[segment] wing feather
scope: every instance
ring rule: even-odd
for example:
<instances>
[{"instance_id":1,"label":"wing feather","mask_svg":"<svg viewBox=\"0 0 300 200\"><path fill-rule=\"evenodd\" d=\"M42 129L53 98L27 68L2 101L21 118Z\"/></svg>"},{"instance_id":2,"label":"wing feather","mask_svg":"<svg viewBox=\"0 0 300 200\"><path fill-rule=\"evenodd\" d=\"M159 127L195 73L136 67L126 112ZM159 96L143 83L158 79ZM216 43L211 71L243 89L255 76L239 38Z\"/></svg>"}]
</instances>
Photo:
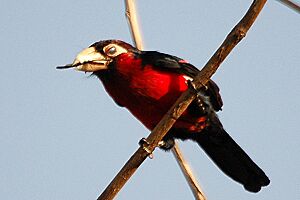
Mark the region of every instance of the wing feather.
<instances>
[{"instance_id":1,"label":"wing feather","mask_svg":"<svg viewBox=\"0 0 300 200\"><path fill-rule=\"evenodd\" d=\"M197 74L199 71L196 67L184 60L178 57L162 53L155 51L142 51L140 55L142 59L143 63L142 62L143 66L147 65L151 65L156 68L163 71L172 71L181 74L183 74L193 79ZM207 90L204 91L205 95L209 96L211 104L216 111L222 110L221 109L223 105L223 102L221 97L219 88L215 82L211 80L209 80L207 84Z\"/></svg>"}]
</instances>

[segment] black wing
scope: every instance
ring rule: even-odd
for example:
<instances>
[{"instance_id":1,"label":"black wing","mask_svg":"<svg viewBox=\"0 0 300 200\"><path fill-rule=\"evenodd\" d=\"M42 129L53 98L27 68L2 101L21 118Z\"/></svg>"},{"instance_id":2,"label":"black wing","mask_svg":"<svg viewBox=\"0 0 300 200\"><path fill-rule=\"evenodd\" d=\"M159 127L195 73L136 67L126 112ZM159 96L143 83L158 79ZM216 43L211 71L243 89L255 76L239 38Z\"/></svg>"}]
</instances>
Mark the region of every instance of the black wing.
<instances>
[{"instance_id":1,"label":"black wing","mask_svg":"<svg viewBox=\"0 0 300 200\"><path fill-rule=\"evenodd\" d=\"M159 68L161 70L173 71L177 73L183 74L193 78L196 76L199 71L196 67L184 60L178 57L162 53L155 51L143 51L140 55L142 59L143 63L141 64L146 65L151 65L151 66ZM215 82L211 80L209 80L207 84L207 89L204 94L210 97L210 101L214 109L214 110L218 111L222 109L223 103L219 92L219 88Z\"/></svg>"}]
</instances>

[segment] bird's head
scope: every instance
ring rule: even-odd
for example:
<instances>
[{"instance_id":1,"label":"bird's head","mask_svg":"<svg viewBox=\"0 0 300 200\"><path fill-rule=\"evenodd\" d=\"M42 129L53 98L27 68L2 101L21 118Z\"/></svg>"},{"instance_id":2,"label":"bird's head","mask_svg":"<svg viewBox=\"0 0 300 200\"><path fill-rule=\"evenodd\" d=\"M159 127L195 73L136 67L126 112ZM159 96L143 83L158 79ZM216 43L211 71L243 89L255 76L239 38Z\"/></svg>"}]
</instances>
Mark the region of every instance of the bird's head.
<instances>
[{"instance_id":1,"label":"bird's head","mask_svg":"<svg viewBox=\"0 0 300 200\"><path fill-rule=\"evenodd\" d=\"M100 41L93 44L89 47L80 52L76 57L72 64L57 67L57 69L74 68L79 71L90 72L95 72L104 70L108 69L109 64L113 62L118 56L125 53L129 53L138 52L138 50L132 46L131 45L119 40L103 40L105 41Z\"/></svg>"}]
</instances>

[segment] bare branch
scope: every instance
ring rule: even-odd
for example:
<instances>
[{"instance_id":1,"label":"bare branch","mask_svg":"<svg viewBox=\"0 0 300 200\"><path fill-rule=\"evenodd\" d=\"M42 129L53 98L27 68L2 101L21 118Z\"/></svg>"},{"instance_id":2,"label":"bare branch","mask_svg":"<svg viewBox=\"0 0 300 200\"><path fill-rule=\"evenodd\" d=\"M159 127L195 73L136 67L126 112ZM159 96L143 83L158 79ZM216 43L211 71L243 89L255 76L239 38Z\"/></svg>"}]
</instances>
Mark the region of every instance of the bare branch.
<instances>
[{"instance_id":1,"label":"bare branch","mask_svg":"<svg viewBox=\"0 0 300 200\"><path fill-rule=\"evenodd\" d=\"M129 24L130 30L134 40L133 41L135 46L140 50L144 49L143 48L143 46L142 37L140 31L137 15L135 3L135 0L125 0L126 11L125 12L126 17Z\"/></svg>"},{"instance_id":2,"label":"bare branch","mask_svg":"<svg viewBox=\"0 0 300 200\"><path fill-rule=\"evenodd\" d=\"M170 109L164 116L162 120L158 124L147 138L149 144L139 148L131 157L113 180L99 197L98 200L109 200L114 198L127 181L141 164L154 150L165 135L170 129L176 121L189 105L195 98L196 91L192 89L188 89L188 90L184 92ZM249 29L254 22L260 12L265 4L267 0L254 0L252 4L246 14L238 24L234 28L229 34L221 45L208 62L195 78L193 82L192 82L195 88L200 88L207 83L210 78L216 71L220 65L228 55L231 51L241 40L246 34Z\"/></svg>"},{"instance_id":3,"label":"bare branch","mask_svg":"<svg viewBox=\"0 0 300 200\"><path fill-rule=\"evenodd\" d=\"M172 152L175 157L177 162L189 185L189 186L191 189L196 200L206 200L206 198L204 194L193 173L190 167L184 158L183 155L180 150L177 141L172 149Z\"/></svg>"},{"instance_id":4,"label":"bare branch","mask_svg":"<svg viewBox=\"0 0 300 200\"><path fill-rule=\"evenodd\" d=\"M188 164L185 160L182 153L181 154L180 149L177 143L175 143L175 145L173 149L172 150L174 156L190 187L194 195L195 199L200 200L205 200L205 198L202 191L193 174L191 169ZM126 15L131 33L132 38L134 42L135 46L137 46L139 50L143 50L142 38L140 34L141 30L139 24L136 20L134 21L132 20L137 18L137 12L135 8L135 1L129 0L125 0L126 10Z\"/></svg>"},{"instance_id":5,"label":"bare branch","mask_svg":"<svg viewBox=\"0 0 300 200\"><path fill-rule=\"evenodd\" d=\"M292 1L288 0L277 0L280 2L292 9L297 12L300 13L300 5Z\"/></svg>"}]
</instances>

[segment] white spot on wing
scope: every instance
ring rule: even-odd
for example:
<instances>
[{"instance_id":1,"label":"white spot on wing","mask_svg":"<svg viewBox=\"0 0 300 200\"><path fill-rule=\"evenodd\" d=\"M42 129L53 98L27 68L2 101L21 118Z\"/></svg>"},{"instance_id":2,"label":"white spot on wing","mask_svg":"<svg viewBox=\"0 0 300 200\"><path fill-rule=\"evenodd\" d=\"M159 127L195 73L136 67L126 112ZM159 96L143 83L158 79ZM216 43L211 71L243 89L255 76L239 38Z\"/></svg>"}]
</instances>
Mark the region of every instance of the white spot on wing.
<instances>
[{"instance_id":1,"label":"white spot on wing","mask_svg":"<svg viewBox=\"0 0 300 200\"><path fill-rule=\"evenodd\" d=\"M184 75L182 76L186 79L186 83L188 81L193 81L193 78L190 77L186 75Z\"/></svg>"}]
</instances>

